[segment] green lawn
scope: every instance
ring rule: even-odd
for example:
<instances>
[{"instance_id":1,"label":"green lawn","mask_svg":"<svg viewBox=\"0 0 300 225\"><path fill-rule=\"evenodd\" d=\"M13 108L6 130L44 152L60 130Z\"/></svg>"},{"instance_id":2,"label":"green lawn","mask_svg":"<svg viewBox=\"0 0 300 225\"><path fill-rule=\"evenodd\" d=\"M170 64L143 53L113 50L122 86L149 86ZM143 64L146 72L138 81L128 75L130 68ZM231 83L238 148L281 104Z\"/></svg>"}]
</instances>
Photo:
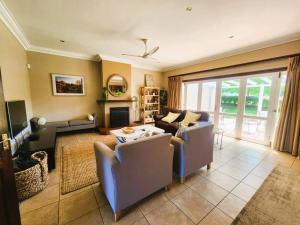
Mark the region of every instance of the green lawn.
<instances>
[{"instance_id":1,"label":"green lawn","mask_svg":"<svg viewBox=\"0 0 300 225\"><path fill-rule=\"evenodd\" d=\"M222 104L223 113L236 114L237 112L237 107L233 105L224 105ZM246 106L245 111L245 113L246 115L255 116L257 115L257 108L252 106Z\"/></svg>"}]
</instances>

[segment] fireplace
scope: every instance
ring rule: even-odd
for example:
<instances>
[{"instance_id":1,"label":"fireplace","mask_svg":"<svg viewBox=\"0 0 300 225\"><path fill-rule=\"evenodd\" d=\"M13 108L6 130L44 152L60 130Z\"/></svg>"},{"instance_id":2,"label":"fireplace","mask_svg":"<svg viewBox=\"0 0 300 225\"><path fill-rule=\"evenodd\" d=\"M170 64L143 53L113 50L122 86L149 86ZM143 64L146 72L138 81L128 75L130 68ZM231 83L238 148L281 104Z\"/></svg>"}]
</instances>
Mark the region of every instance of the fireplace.
<instances>
[{"instance_id":1,"label":"fireplace","mask_svg":"<svg viewBox=\"0 0 300 225\"><path fill-rule=\"evenodd\" d=\"M129 124L129 107L110 107L110 127L112 128L117 127L128 126Z\"/></svg>"}]
</instances>

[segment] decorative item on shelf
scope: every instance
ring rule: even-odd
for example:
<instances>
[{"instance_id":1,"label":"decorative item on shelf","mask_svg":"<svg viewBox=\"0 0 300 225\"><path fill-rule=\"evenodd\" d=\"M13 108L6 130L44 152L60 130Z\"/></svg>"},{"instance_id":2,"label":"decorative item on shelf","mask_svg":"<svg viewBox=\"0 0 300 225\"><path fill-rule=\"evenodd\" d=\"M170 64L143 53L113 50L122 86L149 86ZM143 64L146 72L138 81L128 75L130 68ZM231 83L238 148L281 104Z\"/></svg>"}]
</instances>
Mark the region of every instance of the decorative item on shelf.
<instances>
[{"instance_id":1,"label":"decorative item on shelf","mask_svg":"<svg viewBox=\"0 0 300 225\"><path fill-rule=\"evenodd\" d=\"M140 92L141 94L140 108L141 110L141 117L144 123L153 123L154 121L154 115L158 114L160 110L159 94L159 90L161 90L157 87L142 87Z\"/></svg>"},{"instance_id":2,"label":"decorative item on shelf","mask_svg":"<svg viewBox=\"0 0 300 225\"><path fill-rule=\"evenodd\" d=\"M102 93L102 97L103 101L107 101L108 99L108 88L107 87L103 87Z\"/></svg>"}]
</instances>

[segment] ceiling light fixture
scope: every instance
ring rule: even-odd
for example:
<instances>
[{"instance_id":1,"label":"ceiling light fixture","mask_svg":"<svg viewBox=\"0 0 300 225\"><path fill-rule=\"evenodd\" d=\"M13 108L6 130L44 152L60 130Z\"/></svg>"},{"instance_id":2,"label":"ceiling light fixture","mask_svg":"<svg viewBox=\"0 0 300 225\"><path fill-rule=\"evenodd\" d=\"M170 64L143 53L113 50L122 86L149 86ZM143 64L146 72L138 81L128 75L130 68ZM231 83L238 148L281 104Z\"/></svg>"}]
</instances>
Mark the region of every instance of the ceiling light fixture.
<instances>
[{"instance_id":1,"label":"ceiling light fixture","mask_svg":"<svg viewBox=\"0 0 300 225\"><path fill-rule=\"evenodd\" d=\"M186 7L186 11L191 12L192 11L192 7L190 6L188 7Z\"/></svg>"},{"instance_id":2,"label":"ceiling light fixture","mask_svg":"<svg viewBox=\"0 0 300 225\"><path fill-rule=\"evenodd\" d=\"M61 44L62 43L66 42L64 40L60 40Z\"/></svg>"},{"instance_id":3,"label":"ceiling light fixture","mask_svg":"<svg viewBox=\"0 0 300 225\"><path fill-rule=\"evenodd\" d=\"M229 36L230 39L233 39L234 37L234 35Z\"/></svg>"}]
</instances>

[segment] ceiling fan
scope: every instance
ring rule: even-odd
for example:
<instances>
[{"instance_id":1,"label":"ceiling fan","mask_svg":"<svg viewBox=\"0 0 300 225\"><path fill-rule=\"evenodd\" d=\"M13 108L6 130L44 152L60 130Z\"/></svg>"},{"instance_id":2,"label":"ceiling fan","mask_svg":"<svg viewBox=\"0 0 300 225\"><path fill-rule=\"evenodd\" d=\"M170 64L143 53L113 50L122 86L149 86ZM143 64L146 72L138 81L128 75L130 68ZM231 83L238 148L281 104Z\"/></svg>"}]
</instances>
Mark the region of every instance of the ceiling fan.
<instances>
[{"instance_id":1,"label":"ceiling fan","mask_svg":"<svg viewBox=\"0 0 300 225\"><path fill-rule=\"evenodd\" d=\"M146 59L149 58L154 59L149 56L151 56L156 53L159 49L159 46L154 47L154 48L149 51L148 52L147 43L148 39L142 38L144 39L139 39L144 43L145 47L145 50L143 54L142 55L128 54L123 54L121 55L128 56L137 57Z\"/></svg>"}]
</instances>

